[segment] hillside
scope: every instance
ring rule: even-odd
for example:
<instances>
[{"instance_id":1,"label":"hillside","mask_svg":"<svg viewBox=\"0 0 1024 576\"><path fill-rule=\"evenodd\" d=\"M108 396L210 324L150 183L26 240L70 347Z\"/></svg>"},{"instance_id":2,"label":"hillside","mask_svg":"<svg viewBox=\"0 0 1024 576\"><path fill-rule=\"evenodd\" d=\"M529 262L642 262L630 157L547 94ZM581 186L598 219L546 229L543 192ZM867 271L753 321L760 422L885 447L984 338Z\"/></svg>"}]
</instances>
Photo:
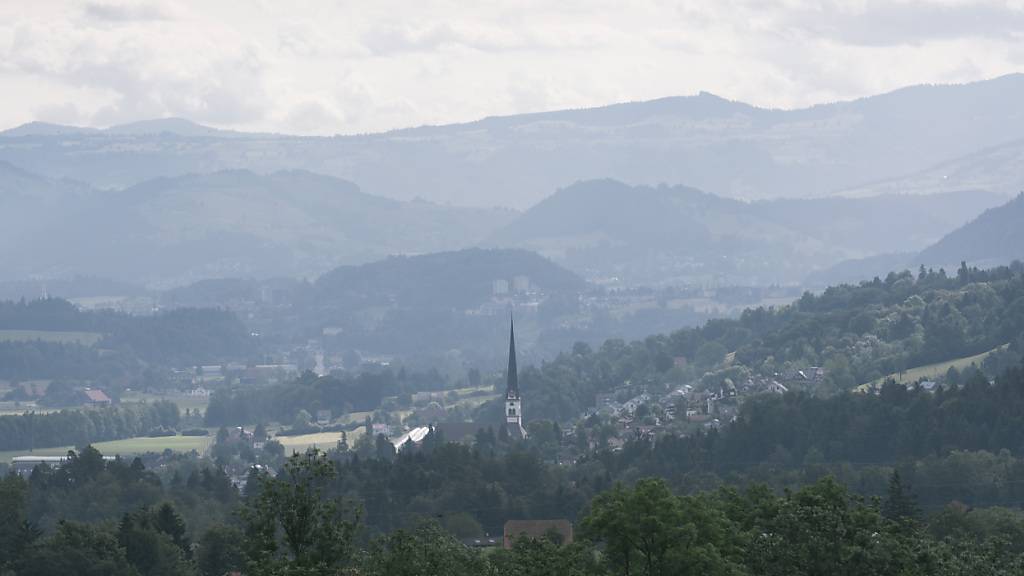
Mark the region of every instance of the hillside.
<instances>
[{"instance_id":1,"label":"hillside","mask_svg":"<svg viewBox=\"0 0 1024 576\"><path fill-rule=\"evenodd\" d=\"M692 188L629 186L611 179L577 183L554 193L488 239L490 245L523 247L539 252L588 277L616 277L628 283L704 283L763 284L800 282L816 271L847 259L873 256L893 250L917 251L1001 200L998 195L983 192L938 194L929 197L896 195L867 198L789 199L747 203L711 195Z\"/></svg>"},{"instance_id":2,"label":"hillside","mask_svg":"<svg viewBox=\"0 0 1024 576\"><path fill-rule=\"evenodd\" d=\"M492 297L494 281L505 280L511 284L515 277L527 277L532 291L549 294L578 293L587 286L578 276L535 254L524 250L467 250L412 256L398 256L358 266L346 266L335 269L319 278L315 284L319 299L323 302L353 306L391 305L401 308L456 308L460 310L478 306Z\"/></svg>"},{"instance_id":3,"label":"hillside","mask_svg":"<svg viewBox=\"0 0 1024 576\"><path fill-rule=\"evenodd\" d=\"M915 260L915 263L928 266L940 266L955 267L960 261L965 261L972 265L985 266L1007 263L1015 259L1024 258L1024 192L1004 205L989 209L972 221L951 232L936 243L922 251Z\"/></svg>"},{"instance_id":4,"label":"hillside","mask_svg":"<svg viewBox=\"0 0 1024 576\"><path fill-rule=\"evenodd\" d=\"M1024 135L1024 116L1018 103L1024 99L1024 74L963 85L912 87L877 96L795 110L767 110L705 94L593 108L491 118L463 124L415 128L379 134L326 137L223 133L164 119L157 124L104 130L79 130L36 123L0 133L0 158L38 172L82 180L104 188L121 188L158 177L230 169L247 169L263 173L299 168L359 182L369 193L400 199L420 198L463 205L529 207L554 190L578 180L609 177L636 184L682 183L721 195L752 199L822 195L921 173L947 162L1014 141ZM979 181L982 189L1004 193L1019 180L1019 170L988 170L999 178Z\"/></svg>"},{"instance_id":5,"label":"hillside","mask_svg":"<svg viewBox=\"0 0 1024 576\"><path fill-rule=\"evenodd\" d=\"M996 192L1005 196L1010 196L1024 190L1024 140L1016 140L1008 143L983 149L955 159L945 161L921 171L894 179L873 182L840 192L844 196L859 197L893 193L920 194L971 190Z\"/></svg>"},{"instance_id":6,"label":"hillside","mask_svg":"<svg viewBox=\"0 0 1024 576\"><path fill-rule=\"evenodd\" d=\"M0 174L0 191L16 191L0 196L5 205L18 207L9 229L14 231L0 261L5 276L13 279L34 276L66 277L81 274L159 285L184 283L195 279L229 276L313 276L340 264L366 262L393 254L443 250L470 245L513 216L509 211L451 208L421 201L403 202L367 195L350 182L299 171L260 175L243 170L155 179L121 191L103 191L51 180L9 167Z\"/></svg>"}]
</instances>

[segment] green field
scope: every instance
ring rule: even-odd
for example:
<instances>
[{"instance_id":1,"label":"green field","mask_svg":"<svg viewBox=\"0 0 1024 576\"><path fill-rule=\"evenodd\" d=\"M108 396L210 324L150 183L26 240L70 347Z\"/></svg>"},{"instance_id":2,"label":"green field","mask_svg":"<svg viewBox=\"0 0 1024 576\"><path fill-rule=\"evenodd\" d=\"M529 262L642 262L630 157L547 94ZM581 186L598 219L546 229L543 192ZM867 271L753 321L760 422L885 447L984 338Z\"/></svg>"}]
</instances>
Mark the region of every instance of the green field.
<instances>
[{"instance_id":1,"label":"green field","mask_svg":"<svg viewBox=\"0 0 1024 576\"><path fill-rule=\"evenodd\" d=\"M293 452L304 452L309 448L314 446L322 450L328 450L336 447L337 443L341 438L341 432L324 432L294 436L280 436L273 438L285 447L285 453L290 455ZM347 441L350 446L354 445L355 441L364 434L364 428L360 427L355 430L346 433Z\"/></svg>"},{"instance_id":2,"label":"green field","mask_svg":"<svg viewBox=\"0 0 1024 576\"><path fill-rule=\"evenodd\" d=\"M950 367L954 367L959 371L973 364L980 365L989 354L1005 348L1007 344L986 352L972 356L912 368L899 373L890 374L884 377L857 387L858 392L866 392L874 388L878 388L888 379L892 379L899 383L912 384L922 379L930 379L937 378L946 374Z\"/></svg>"},{"instance_id":3,"label":"green field","mask_svg":"<svg viewBox=\"0 0 1024 576\"><path fill-rule=\"evenodd\" d=\"M27 341L41 341L63 343L74 343L89 346L93 346L102 338L102 334L90 332L56 331L34 330L0 330L0 342Z\"/></svg>"},{"instance_id":4,"label":"green field","mask_svg":"<svg viewBox=\"0 0 1024 576\"><path fill-rule=\"evenodd\" d=\"M106 456L131 456L151 452L161 452L167 449L177 452L189 452L193 450L203 453L216 438L212 435L203 437L187 436L173 436L152 438L148 437L139 437L113 441L94 443L93 446ZM15 456L33 455L44 456L62 456L75 447L69 446L39 449L30 453L26 450L0 452L0 462L7 463Z\"/></svg>"}]
</instances>

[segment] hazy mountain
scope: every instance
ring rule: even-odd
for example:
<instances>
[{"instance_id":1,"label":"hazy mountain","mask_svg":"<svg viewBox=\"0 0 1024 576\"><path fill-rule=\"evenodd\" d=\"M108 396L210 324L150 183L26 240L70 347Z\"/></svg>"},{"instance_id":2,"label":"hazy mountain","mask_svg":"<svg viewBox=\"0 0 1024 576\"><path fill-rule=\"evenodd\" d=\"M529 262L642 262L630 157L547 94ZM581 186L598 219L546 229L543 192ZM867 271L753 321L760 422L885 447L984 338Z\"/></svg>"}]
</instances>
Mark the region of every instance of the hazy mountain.
<instances>
[{"instance_id":1,"label":"hazy mountain","mask_svg":"<svg viewBox=\"0 0 1024 576\"><path fill-rule=\"evenodd\" d=\"M986 211L971 222L953 231L936 243L921 252L915 260L915 264L938 267L943 266L953 270L962 261L981 267L1004 264L1016 259L1024 260L1024 192L1006 204Z\"/></svg>"},{"instance_id":2,"label":"hazy mountain","mask_svg":"<svg viewBox=\"0 0 1024 576\"><path fill-rule=\"evenodd\" d=\"M510 292L514 290L514 278L525 278L529 284L528 291L538 291L547 294L578 293L586 287L585 282L573 273L534 253L524 250L500 249L496 250L469 249L458 251L412 256L397 256L358 266L343 266L323 275L315 282L319 300L349 307L383 306L467 309L478 306L492 297L495 281L506 281Z\"/></svg>"},{"instance_id":3,"label":"hazy mountain","mask_svg":"<svg viewBox=\"0 0 1024 576\"><path fill-rule=\"evenodd\" d=\"M228 171L153 180L118 192L76 188L9 167L0 173L1 201L19 206L15 220L34 223L34 228L8 237L10 249L0 254L0 262L7 277L92 275L157 284L181 283L201 278L231 276L315 275L341 264L372 261L390 254L428 252L469 246L514 216L509 211L453 208L420 201L404 202L364 194L351 182L297 171L258 175L248 171Z\"/></svg>"},{"instance_id":4,"label":"hazy mountain","mask_svg":"<svg viewBox=\"0 0 1024 576\"><path fill-rule=\"evenodd\" d=\"M898 272L909 269L916 254L904 253L886 253L862 258L845 260L822 270L814 272L804 279L804 284L810 288L824 288L844 284L854 284L877 277L884 278L891 272Z\"/></svg>"},{"instance_id":5,"label":"hazy mountain","mask_svg":"<svg viewBox=\"0 0 1024 576\"><path fill-rule=\"evenodd\" d=\"M524 247L539 252L590 278L617 277L629 283L662 283L670 281L737 284L791 283L803 280L810 273L850 258L861 258L896 250L914 253L1002 199L998 195L981 192L947 193L928 197L904 195L857 199L839 198L746 202L718 197L691 188L629 186L611 179L576 183L545 199L487 240L491 245Z\"/></svg>"},{"instance_id":6,"label":"hazy mountain","mask_svg":"<svg viewBox=\"0 0 1024 576\"><path fill-rule=\"evenodd\" d=\"M964 85L911 87L879 96L788 111L760 109L707 94L585 109L489 118L470 123L409 129L379 134L330 137L298 137L263 134L226 133L179 125L180 121L163 121L155 127L73 131L32 124L0 134L0 158L48 175L73 177L101 187L124 187L157 177L230 169L248 169L264 173L287 169L304 169L357 181L372 194L402 199L421 197L432 201L484 206L507 205L524 208L537 202L555 189L581 179L611 177L636 184L683 183L724 196L750 198L798 197L827 194L928 171L940 164L1020 139L1024 131L1024 74ZM1018 184L1020 171L998 169L975 185L954 187L1005 191ZM897 182L888 191L903 191Z\"/></svg>"},{"instance_id":7,"label":"hazy mountain","mask_svg":"<svg viewBox=\"0 0 1024 576\"><path fill-rule=\"evenodd\" d=\"M845 196L870 196L894 193L919 194L968 190L986 190L1010 196L1024 190L1024 140L1018 140L1007 144L984 149L937 165L916 173L895 179L870 183L841 192Z\"/></svg>"}]
</instances>

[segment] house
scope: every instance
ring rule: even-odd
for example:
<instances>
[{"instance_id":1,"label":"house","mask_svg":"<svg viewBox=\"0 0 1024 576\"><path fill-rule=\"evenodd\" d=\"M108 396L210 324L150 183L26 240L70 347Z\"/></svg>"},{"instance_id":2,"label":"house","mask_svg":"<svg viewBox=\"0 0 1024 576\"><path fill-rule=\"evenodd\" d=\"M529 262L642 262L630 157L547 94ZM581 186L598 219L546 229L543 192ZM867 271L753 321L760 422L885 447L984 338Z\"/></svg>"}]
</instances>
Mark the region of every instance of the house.
<instances>
[{"instance_id":1,"label":"house","mask_svg":"<svg viewBox=\"0 0 1024 576\"><path fill-rule=\"evenodd\" d=\"M112 404L112 401L102 390L87 388L82 391L85 399L84 404L90 406L108 406Z\"/></svg>"},{"instance_id":2,"label":"house","mask_svg":"<svg viewBox=\"0 0 1024 576\"><path fill-rule=\"evenodd\" d=\"M331 422L332 418L332 414L331 410L325 410L321 409L316 411L316 418L317 424L323 426L327 425Z\"/></svg>"},{"instance_id":3,"label":"house","mask_svg":"<svg viewBox=\"0 0 1024 576\"><path fill-rule=\"evenodd\" d=\"M510 549L518 538L526 538L538 540L549 538L560 545L571 544L573 540L573 527L570 521L565 519L557 519L555 520L508 520L504 526L504 549Z\"/></svg>"},{"instance_id":4,"label":"house","mask_svg":"<svg viewBox=\"0 0 1024 576\"><path fill-rule=\"evenodd\" d=\"M767 388L768 392L779 394L783 394L789 392L789 388L775 380L772 380Z\"/></svg>"}]
</instances>

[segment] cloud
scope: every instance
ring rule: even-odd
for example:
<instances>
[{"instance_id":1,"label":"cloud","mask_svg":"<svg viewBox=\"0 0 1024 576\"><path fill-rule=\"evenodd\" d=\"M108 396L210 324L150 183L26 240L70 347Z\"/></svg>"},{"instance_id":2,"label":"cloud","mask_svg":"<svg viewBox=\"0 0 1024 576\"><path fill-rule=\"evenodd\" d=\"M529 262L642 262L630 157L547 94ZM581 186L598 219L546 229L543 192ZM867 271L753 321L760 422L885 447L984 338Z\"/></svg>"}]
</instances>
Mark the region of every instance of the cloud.
<instances>
[{"instance_id":1,"label":"cloud","mask_svg":"<svg viewBox=\"0 0 1024 576\"><path fill-rule=\"evenodd\" d=\"M5 106L0 109L0 127L38 119L106 125L163 116L182 116L224 128L309 133L350 133L471 120L485 116L568 107L573 108L707 91L764 106L791 107L866 95L921 82L969 81L1017 71L1024 67L1024 0L633 0L493 1L468 3L457 0L310 0L286 3L264 0L154 2L50 0L30 3L0 3L0 79L5 89Z\"/></svg>"},{"instance_id":2,"label":"cloud","mask_svg":"<svg viewBox=\"0 0 1024 576\"><path fill-rule=\"evenodd\" d=\"M168 12L160 6L154 3L140 4L87 2L82 9L85 17L89 19L108 22L129 22L167 20L171 18Z\"/></svg>"},{"instance_id":3,"label":"cloud","mask_svg":"<svg viewBox=\"0 0 1024 576\"><path fill-rule=\"evenodd\" d=\"M790 17L790 22L809 35L858 46L891 46L968 38L1005 39L1009 40L1024 38L1024 12L1005 2L929 2L901 0L873 0L856 7L847 6L842 3L830 3L818 8L795 10Z\"/></svg>"}]
</instances>

